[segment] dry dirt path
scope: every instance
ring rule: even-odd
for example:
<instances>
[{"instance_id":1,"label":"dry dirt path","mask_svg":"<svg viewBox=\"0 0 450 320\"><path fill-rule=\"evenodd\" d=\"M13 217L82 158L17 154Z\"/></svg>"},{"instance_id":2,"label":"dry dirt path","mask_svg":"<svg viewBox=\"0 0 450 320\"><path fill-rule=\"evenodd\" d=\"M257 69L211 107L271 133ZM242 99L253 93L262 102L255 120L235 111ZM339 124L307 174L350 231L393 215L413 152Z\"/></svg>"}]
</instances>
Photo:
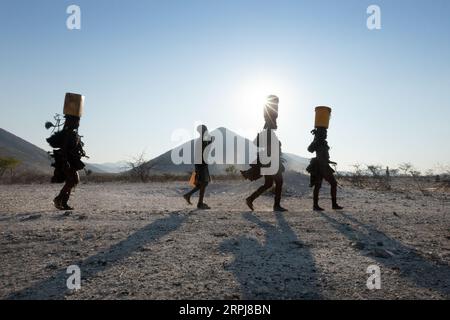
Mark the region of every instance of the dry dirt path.
<instances>
[{"instance_id":1,"label":"dry dirt path","mask_svg":"<svg viewBox=\"0 0 450 320\"><path fill-rule=\"evenodd\" d=\"M286 196L283 203L291 212L280 214L271 213L272 197L268 194L255 201L257 212L250 213L242 201L256 185L243 182L214 182L208 192L207 202L213 209L209 211L198 211L187 205L180 196L188 187L179 183L121 184L81 184L71 202L77 209L72 212L56 212L50 204L59 186L49 185L0 185L0 299L277 299L450 299L450 227L449 200L445 197L406 196L399 194L386 194L346 188L340 192L345 210L341 212L332 211L325 189L322 204L327 210L321 214L311 211L311 195L305 179L297 177L286 180ZM82 275L82 285L79 291L69 291L66 286L66 267L78 264ZM370 291L366 286L369 265L378 265L381 271L381 289Z\"/></svg>"}]
</instances>

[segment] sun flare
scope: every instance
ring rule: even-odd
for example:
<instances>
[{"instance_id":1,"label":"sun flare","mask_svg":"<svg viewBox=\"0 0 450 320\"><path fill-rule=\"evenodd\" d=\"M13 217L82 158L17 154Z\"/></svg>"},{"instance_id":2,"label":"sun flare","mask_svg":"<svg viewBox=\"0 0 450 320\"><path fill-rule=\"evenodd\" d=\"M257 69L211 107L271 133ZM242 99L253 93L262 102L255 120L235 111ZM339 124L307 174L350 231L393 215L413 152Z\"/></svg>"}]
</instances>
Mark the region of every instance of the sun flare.
<instances>
[{"instance_id":1,"label":"sun flare","mask_svg":"<svg viewBox=\"0 0 450 320\"><path fill-rule=\"evenodd\" d=\"M248 117L254 118L258 115L263 113L263 109L267 101L267 97L270 95L275 95L279 97L280 101L280 109L282 113L286 112L286 106L292 102L292 92L286 83L275 78L269 77L259 77L254 79L245 81L240 87L238 91L239 107L239 112ZM260 120L258 116L256 120Z\"/></svg>"}]
</instances>

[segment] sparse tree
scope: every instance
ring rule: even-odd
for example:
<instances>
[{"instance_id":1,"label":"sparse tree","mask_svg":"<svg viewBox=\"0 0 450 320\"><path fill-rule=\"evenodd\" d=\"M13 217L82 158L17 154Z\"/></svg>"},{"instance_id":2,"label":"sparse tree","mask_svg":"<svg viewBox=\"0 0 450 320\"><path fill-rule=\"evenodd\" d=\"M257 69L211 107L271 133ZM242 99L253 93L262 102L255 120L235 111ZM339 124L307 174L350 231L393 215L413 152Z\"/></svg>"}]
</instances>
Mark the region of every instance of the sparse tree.
<instances>
[{"instance_id":1,"label":"sparse tree","mask_svg":"<svg viewBox=\"0 0 450 320\"><path fill-rule=\"evenodd\" d=\"M142 182L148 182L150 178L150 172L152 169L156 164L156 162L151 162L146 159L146 156L144 151L134 157L129 161L127 162L129 170L130 170L130 175L134 178Z\"/></svg>"},{"instance_id":2,"label":"sparse tree","mask_svg":"<svg viewBox=\"0 0 450 320\"><path fill-rule=\"evenodd\" d=\"M367 165L367 169L373 177L377 178L381 176L382 168L382 166L378 165Z\"/></svg>"},{"instance_id":3,"label":"sparse tree","mask_svg":"<svg viewBox=\"0 0 450 320\"><path fill-rule=\"evenodd\" d=\"M1 178L8 169L10 172L11 178L13 175L13 173L15 169L20 163L20 161L14 158L0 158L0 176Z\"/></svg>"},{"instance_id":4,"label":"sparse tree","mask_svg":"<svg viewBox=\"0 0 450 320\"><path fill-rule=\"evenodd\" d=\"M225 172L229 175L234 175L238 172L237 168L233 165L229 165L225 170Z\"/></svg>"},{"instance_id":5,"label":"sparse tree","mask_svg":"<svg viewBox=\"0 0 450 320\"><path fill-rule=\"evenodd\" d=\"M437 173L435 177L435 182L440 184L440 187L446 190L450 190L450 165L440 164L439 163L436 167L435 172Z\"/></svg>"},{"instance_id":6,"label":"sparse tree","mask_svg":"<svg viewBox=\"0 0 450 320\"><path fill-rule=\"evenodd\" d=\"M413 180L422 194L425 195L429 195L429 193L424 187L422 183L421 176L422 176L421 172L417 170L411 169L410 172L411 177L412 175Z\"/></svg>"},{"instance_id":7,"label":"sparse tree","mask_svg":"<svg viewBox=\"0 0 450 320\"><path fill-rule=\"evenodd\" d=\"M439 167L439 171L446 179L447 180L449 179L450 175L450 165L440 165Z\"/></svg>"},{"instance_id":8,"label":"sparse tree","mask_svg":"<svg viewBox=\"0 0 450 320\"><path fill-rule=\"evenodd\" d=\"M411 163L406 163L408 162L404 163L403 163L399 165L398 169L403 172L404 175L409 175L410 171L413 170L413 167Z\"/></svg>"},{"instance_id":9,"label":"sparse tree","mask_svg":"<svg viewBox=\"0 0 450 320\"><path fill-rule=\"evenodd\" d=\"M390 186L389 177L390 173L388 173L388 169L386 170L386 174L383 175L383 167L380 165L367 165L367 170L372 177L372 178L375 182L375 188L380 189L385 189L390 190Z\"/></svg>"},{"instance_id":10,"label":"sparse tree","mask_svg":"<svg viewBox=\"0 0 450 320\"><path fill-rule=\"evenodd\" d=\"M354 171L352 175L351 176L351 180L353 184L359 187L363 187L363 174L362 165L358 164L354 164L352 167L354 168Z\"/></svg>"},{"instance_id":11,"label":"sparse tree","mask_svg":"<svg viewBox=\"0 0 450 320\"><path fill-rule=\"evenodd\" d=\"M393 177L395 177L399 175L399 169L390 169L390 175Z\"/></svg>"},{"instance_id":12,"label":"sparse tree","mask_svg":"<svg viewBox=\"0 0 450 320\"><path fill-rule=\"evenodd\" d=\"M416 177L420 177L422 175L420 171L416 170L411 170L410 172L411 176Z\"/></svg>"}]
</instances>

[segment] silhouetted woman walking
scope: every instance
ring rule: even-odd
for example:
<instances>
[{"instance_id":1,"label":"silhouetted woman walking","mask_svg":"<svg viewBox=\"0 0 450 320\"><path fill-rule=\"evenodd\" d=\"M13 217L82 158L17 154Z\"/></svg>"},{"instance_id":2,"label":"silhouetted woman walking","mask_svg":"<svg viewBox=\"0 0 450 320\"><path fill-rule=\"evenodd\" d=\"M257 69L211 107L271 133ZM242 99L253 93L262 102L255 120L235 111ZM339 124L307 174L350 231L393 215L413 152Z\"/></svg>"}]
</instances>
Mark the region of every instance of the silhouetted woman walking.
<instances>
[{"instance_id":1,"label":"silhouetted woman walking","mask_svg":"<svg viewBox=\"0 0 450 320\"><path fill-rule=\"evenodd\" d=\"M319 206L319 195L323 179L324 179L330 184L331 190L332 208L335 210L340 210L344 208L337 204L337 182L334 175L335 171L331 167L329 163L336 164L330 160L329 150L330 148L327 141L327 131L331 114L331 108L325 107L316 107L316 119L315 128L312 132L314 139L308 148L308 151L312 153L316 152L316 157L311 159L310 165L306 168L310 175L310 186L314 187L313 194L313 210L318 211L323 211L324 209Z\"/></svg>"},{"instance_id":2,"label":"silhouetted woman walking","mask_svg":"<svg viewBox=\"0 0 450 320\"><path fill-rule=\"evenodd\" d=\"M53 134L47 141L55 150L52 155L55 161L52 165L55 169L52 179L52 183L65 183L59 194L53 201L56 208L60 210L74 210L67 204L72 191L79 182L79 178L78 171L84 169L85 165L81 160L82 157L86 157L83 147L84 145L78 132L84 103L84 96L72 93L67 93L65 98L64 107L65 122L62 130ZM56 126L50 122L45 123L47 129L52 127L59 128L59 119Z\"/></svg>"},{"instance_id":3,"label":"silhouetted woman walking","mask_svg":"<svg viewBox=\"0 0 450 320\"><path fill-rule=\"evenodd\" d=\"M272 95L267 98L267 102L264 109L264 115L265 123L264 130L258 135L257 142L257 147L263 149L266 154L269 158L272 158L272 154L271 146L277 146L278 150L278 168L276 168L276 173L272 175L264 175L265 183L246 199L246 203L251 210L254 210L253 201L275 184L275 197L273 210L277 212L283 212L288 210L281 206L281 199L283 180L284 167L282 163L281 152L281 144L276 136L274 132L277 128L278 109L279 99L276 95ZM262 167L270 167L272 163L264 165L260 163L260 152L258 152L257 160L257 164L247 171L242 173L245 178L251 180L255 180L262 176L260 172ZM266 143L262 144L259 138L263 135L268 139L264 139Z\"/></svg>"},{"instance_id":4,"label":"silhouetted woman walking","mask_svg":"<svg viewBox=\"0 0 450 320\"><path fill-rule=\"evenodd\" d=\"M195 157L194 155L195 163L195 187L189 192L183 196L186 201L191 205L192 204L190 200L191 196L199 190L199 198L197 206L198 209L206 210L211 208L204 202L204 197L206 189L210 181L210 177L208 165L205 161L204 156L204 152L207 146L213 142L213 140L210 136L207 128L205 125L201 125L196 129L200 134L200 138L196 140L195 145Z\"/></svg>"}]
</instances>

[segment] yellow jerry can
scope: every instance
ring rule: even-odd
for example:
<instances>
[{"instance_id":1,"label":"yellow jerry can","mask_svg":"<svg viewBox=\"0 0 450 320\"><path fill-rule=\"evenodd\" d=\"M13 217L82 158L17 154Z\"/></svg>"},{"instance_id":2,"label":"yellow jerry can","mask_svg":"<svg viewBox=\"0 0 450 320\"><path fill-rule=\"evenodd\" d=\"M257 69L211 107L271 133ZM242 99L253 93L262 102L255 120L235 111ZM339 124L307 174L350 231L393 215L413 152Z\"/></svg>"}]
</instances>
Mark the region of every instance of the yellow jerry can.
<instances>
[{"instance_id":1,"label":"yellow jerry can","mask_svg":"<svg viewBox=\"0 0 450 320\"><path fill-rule=\"evenodd\" d=\"M79 94L70 93L66 93L64 104L64 112L63 110L64 115L74 116L77 117L81 117L83 112L84 102L84 96L83 96Z\"/></svg>"},{"instance_id":2,"label":"yellow jerry can","mask_svg":"<svg viewBox=\"0 0 450 320\"><path fill-rule=\"evenodd\" d=\"M331 113L332 109L328 107L324 106L317 106L315 110L315 126L316 128L320 127L328 129L331 116Z\"/></svg>"}]
</instances>

